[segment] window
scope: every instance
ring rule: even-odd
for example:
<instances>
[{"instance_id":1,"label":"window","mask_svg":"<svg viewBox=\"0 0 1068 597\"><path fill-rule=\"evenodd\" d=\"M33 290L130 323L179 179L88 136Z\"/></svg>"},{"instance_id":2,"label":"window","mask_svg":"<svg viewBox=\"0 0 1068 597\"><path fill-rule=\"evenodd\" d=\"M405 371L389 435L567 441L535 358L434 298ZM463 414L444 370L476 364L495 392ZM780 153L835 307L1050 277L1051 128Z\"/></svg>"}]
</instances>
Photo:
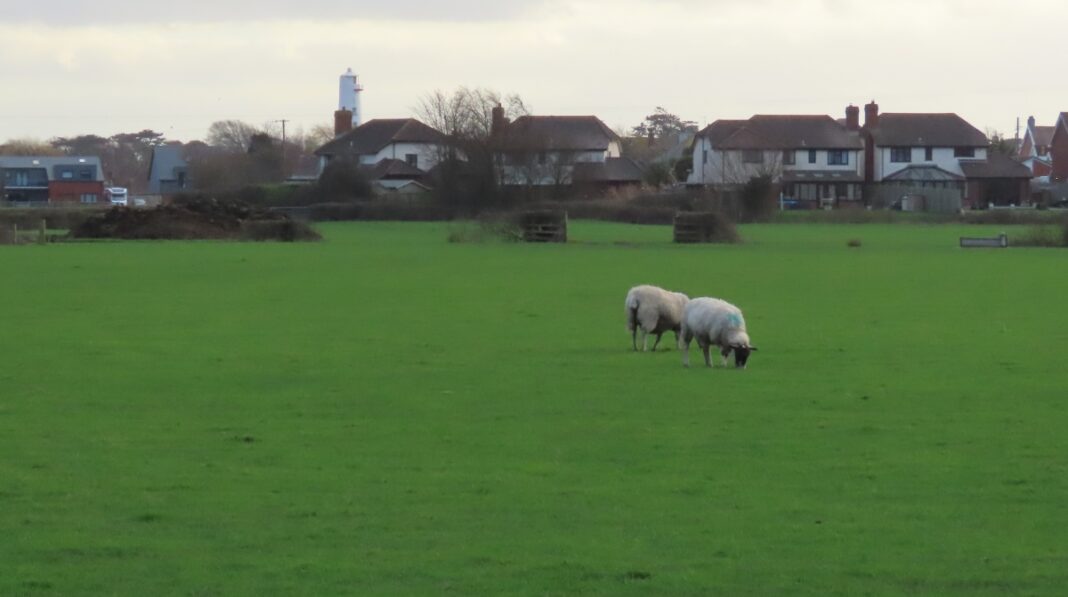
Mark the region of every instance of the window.
<instances>
[{"instance_id":1,"label":"window","mask_svg":"<svg viewBox=\"0 0 1068 597\"><path fill-rule=\"evenodd\" d=\"M708 151L709 150L705 149L702 152L702 164L707 164L708 162Z\"/></svg>"},{"instance_id":2,"label":"window","mask_svg":"<svg viewBox=\"0 0 1068 597\"><path fill-rule=\"evenodd\" d=\"M908 163L912 161L912 156L911 158L912 151L910 147L893 147L891 150L890 161L894 163Z\"/></svg>"},{"instance_id":3,"label":"window","mask_svg":"<svg viewBox=\"0 0 1068 597\"><path fill-rule=\"evenodd\" d=\"M540 152L538 155L538 162L541 166L542 165L546 164L547 160L547 156L546 152Z\"/></svg>"},{"instance_id":4,"label":"window","mask_svg":"<svg viewBox=\"0 0 1068 597\"><path fill-rule=\"evenodd\" d=\"M843 183L835 183L835 194L837 198L849 198L848 188L847 184Z\"/></svg>"},{"instance_id":5,"label":"window","mask_svg":"<svg viewBox=\"0 0 1068 597\"><path fill-rule=\"evenodd\" d=\"M408 165L413 167L418 168L418 154L405 154L405 160Z\"/></svg>"},{"instance_id":6,"label":"window","mask_svg":"<svg viewBox=\"0 0 1068 597\"><path fill-rule=\"evenodd\" d=\"M792 150L784 150L782 157L782 163L785 165L794 165L795 163L796 153Z\"/></svg>"},{"instance_id":7,"label":"window","mask_svg":"<svg viewBox=\"0 0 1068 597\"><path fill-rule=\"evenodd\" d=\"M808 163L811 164L816 164L817 162L817 151L815 150L809 150L808 157Z\"/></svg>"},{"instance_id":8,"label":"window","mask_svg":"<svg viewBox=\"0 0 1068 597\"><path fill-rule=\"evenodd\" d=\"M764 156L762 150L743 150L743 162L749 164L762 164L764 160Z\"/></svg>"},{"instance_id":9,"label":"window","mask_svg":"<svg viewBox=\"0 0 1068 597\"><path fill-rule=\"evenodd\" d=\"M61 172L61 178L64 179L72 179L73 177L73 172L69 170L65 170Z\"/></svg>"},{"instance_id":10,"label":"window","mask_svg":"<svg viewBox=\"0 0 1068 597\"><path fill-rule=\"evenodd\" d=\"M954 157L961 158L971 158L975 157L975 147L958 147L954 149Z\"/></svg>"},{"instance_id":11,"label":"window","mask_svg":"<svg viewBox=\"0 0 1068 597\"><path fill-rule=\"evenodd\" d=\"M926 147L925 150L925 161L929 162L933 161L933 148L931 147Z\"/></svg>"},{"instance_id":12,"label":"window","mask_svg":"<svg viewBox=\"0 0 1068 597\"><path fill-rule=\"evenodd\" d=\"M84 204L92 204L97 202L98 196L95 194L87 193L89 194L81 194L80 198L80 202Z\"/></svg>"},{"instance_id":13,"label":"window","mask_svg":"<svg viewBox=\"0 0 1068 597\"><path fill-rule=\"evenodd\" d=\"M849 165L849 154L848 150L828 150L828 165Z\"/></svg>"}]
</instances>

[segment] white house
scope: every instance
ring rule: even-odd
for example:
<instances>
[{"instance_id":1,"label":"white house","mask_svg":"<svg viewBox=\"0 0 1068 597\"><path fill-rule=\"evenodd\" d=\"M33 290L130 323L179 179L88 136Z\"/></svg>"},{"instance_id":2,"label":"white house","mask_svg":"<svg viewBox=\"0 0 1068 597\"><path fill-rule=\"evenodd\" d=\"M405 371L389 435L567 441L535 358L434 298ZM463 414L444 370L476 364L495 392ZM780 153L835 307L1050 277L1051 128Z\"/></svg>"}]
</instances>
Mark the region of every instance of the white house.
<instances>
[{"instance_id":1,"label":"white house","mask_svg":"<svg viewBox=\"0 0 1068 597\"><path fill-rule=\"evenodd\" d=\"M864 132L868 159L866 178L867 182L926 188L953 189L959 191L964 205L1011 204L1018 205L1029 201L1028 181L1032 174L1028 168L1002 155L990 155L988 138L981 132L955 113L879 113L879 106L874 102L865 106Z\"/></svg>"},{"instance_id":2,"label":"white house","mask_svg":"<svg viewBox=\"0 0 1068 597\"><path fill-rule=\"evenodd\" d=\"M538 186L569 185L577 182L601 184L618 184L641 183L641 172L633 162L621 156L621 142L618 136L596 116L522 116L511 122L505 118L503 108L498 107L493 110L491 137L501 170L501 183L507 186Z\"/></svg>"},{"instance_id":3,"label":"white house","mask_svg":"<svg viewBox=\"0 0 1068 597\"><path fill-rule=\"evenodd\" d=\"M1028 117L1027 126L1021 144L1019 154L1020 162L1032 170L1033 175L1037 178L1049 176L1052 170L1052 158L1050 150L1056 126L1038 126L1034 117Z\"/></svg>"},{"instance_id":4,"label":"white house","mask_svg":"<svg viewBox=\"0 0 1068 597\"><path fill-rule=\"evenodd\" d=\"M855 201L861 199L861 185L863 181L864 144L859 131L859 109L850 107L845 125L825 115L757 115L745 120L717 120L698 133L694 142L693 166L688 185L740 185L757 176L767 176L783 185L783 192L788 197L811 202L834 203L838 201Z\"/></svg>"},{"instance_id":5,"label":"white house","mask_svg":"<svg viewBox=\"0 0 1068 597\"><path fill-rule=\"evenodd\" d=\"M356 161L362 165L373 165L385 159L400 160L415 168L427 171L436 165L445 143L445 135L413 118L400 119L374 119L348 131L342 132L334 139L316 150L322 168L331 161L340 157Z\"/></svg>"}]
</instances>

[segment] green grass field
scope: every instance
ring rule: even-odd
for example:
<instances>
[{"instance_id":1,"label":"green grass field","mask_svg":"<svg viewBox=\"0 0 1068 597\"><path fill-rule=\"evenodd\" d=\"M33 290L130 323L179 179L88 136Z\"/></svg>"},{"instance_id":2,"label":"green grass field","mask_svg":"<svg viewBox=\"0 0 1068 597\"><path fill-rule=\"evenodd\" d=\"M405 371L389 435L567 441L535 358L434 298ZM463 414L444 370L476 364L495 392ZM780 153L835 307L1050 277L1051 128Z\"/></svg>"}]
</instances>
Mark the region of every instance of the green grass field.
<instances>
[{"instance_id":1,"label":"green grass field","mask_svg":"<svg viewBox=\"0 0 1068 597\"><path fill-rule=\"evenodd\" d=\"M956 248L957 237L999 230L947 225L775 225L742 227L746 245L675 246L668 228L572 222L572 243L565 246L445 243L448 225L375 223L323 225L326 242L302 245L218 243L94 243L0 248L0 594L232 595L297 594L736 595L1063 594L1068 583L1068 331L1068 252L1051 249L967 251ZM757 352L747 370L682 368L677 350L632 354L622 303L628 287L640 282L725 298L743 307Z\"/></svg>"}]
</instances>

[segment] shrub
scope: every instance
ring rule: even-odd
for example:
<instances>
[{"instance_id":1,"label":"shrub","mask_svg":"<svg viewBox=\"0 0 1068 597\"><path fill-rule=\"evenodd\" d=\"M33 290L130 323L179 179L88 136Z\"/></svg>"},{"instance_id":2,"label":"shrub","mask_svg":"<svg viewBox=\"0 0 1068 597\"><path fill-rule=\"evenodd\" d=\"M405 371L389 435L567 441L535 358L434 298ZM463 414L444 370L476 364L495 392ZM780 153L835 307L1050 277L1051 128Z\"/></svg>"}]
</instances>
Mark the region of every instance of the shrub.
<instances>
[{"instance_id":1,"label":"shrub","mask_svg":"<svg viewBox=\"0 0 1068 597\"><path fill-rule=\"evenodd\" d=\"M847 241L847 247L852 248L858 248L862 246L862 241L859 239L851 239Z\"/></svg>"}]
</instances>

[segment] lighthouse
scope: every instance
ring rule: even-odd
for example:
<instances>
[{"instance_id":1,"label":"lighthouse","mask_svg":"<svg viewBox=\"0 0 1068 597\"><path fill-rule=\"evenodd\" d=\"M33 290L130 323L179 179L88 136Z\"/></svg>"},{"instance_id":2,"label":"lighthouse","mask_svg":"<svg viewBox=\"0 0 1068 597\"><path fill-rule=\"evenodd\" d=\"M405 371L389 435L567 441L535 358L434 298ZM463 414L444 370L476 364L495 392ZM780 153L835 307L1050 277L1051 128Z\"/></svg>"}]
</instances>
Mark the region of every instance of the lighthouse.
<instances>
[{"instance_id":1,"label":"lighthouse","mask_svg":"<svg viewBox=\"0 0 1068 597\"><path fill-rule=\"evenodd\" d=\"M339 105L339 111L348 111L352 113L352 127L355 128L361 124L361 92L364 90L359 81L359 76L353 73L352 69L348 68L345 73L340 76Z\"/></svg>"}]
</instances>

